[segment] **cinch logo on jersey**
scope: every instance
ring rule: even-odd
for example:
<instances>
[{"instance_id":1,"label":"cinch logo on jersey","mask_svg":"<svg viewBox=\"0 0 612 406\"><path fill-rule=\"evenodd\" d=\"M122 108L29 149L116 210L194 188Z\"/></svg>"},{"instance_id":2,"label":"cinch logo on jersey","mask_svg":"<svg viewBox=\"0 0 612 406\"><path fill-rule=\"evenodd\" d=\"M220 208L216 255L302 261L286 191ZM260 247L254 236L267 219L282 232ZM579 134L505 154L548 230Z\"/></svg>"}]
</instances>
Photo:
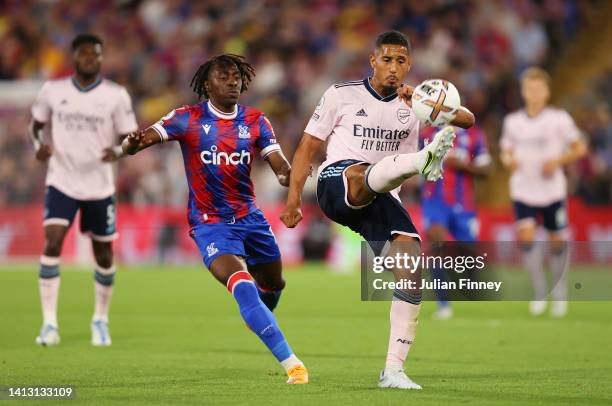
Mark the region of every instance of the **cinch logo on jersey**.
<instances>
[{"instance_id":1,"label":"cinch logo on jersey","mask_svg":"<svg viewBox=\"0 0 612 406\"><path fill-rule=\"evenodd\" d=\"M201 161L206 164L219 165L223 163L226 165L230 165L249 164L251 160L250 152L248 151L235 152L231 153L223 152L217 152L218 148L219 147L212 145L209 151L202 151L200 154Z\"/></svg>"},{"instance_id":2,"label":"cinch logo on jersey","mask_svg":"<svg viewBox=\"0 0 612 406\"><path fill-rule=\"evenodd\" d=\"M410 134L410 130L391 130L379 127L364 127L359 124L353 124L353 136L364 138L361 145L361 149L381 151L397 151L399 148L401 140L406 139Z\"/></svg>"}]
</instances>

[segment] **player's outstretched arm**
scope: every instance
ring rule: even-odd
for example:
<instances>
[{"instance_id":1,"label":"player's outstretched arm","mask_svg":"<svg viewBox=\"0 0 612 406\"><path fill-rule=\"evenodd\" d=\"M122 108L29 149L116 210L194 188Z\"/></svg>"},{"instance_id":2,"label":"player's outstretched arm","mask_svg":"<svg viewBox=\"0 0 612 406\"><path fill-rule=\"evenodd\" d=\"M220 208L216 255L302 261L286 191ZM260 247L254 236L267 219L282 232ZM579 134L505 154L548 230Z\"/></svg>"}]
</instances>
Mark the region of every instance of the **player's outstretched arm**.
<instances>
[{"instance_id":1,"label":"player's outstretched arm","mask_svg":"<svg viewBox=\"0 0 612 406\"><path fill-rule=\"evenodd\" d=\"M465 129L472 127L475 123L475 116L470 110L463 106L461 106L458 110L453 121L449 124Z\"/></svg>"},{"instance_id":2,"label":"player's outstretched arm","mask_svg":"<svg viewBox=\"0 0 612 406\"><path fill-rule=\"evenodd\" d=\"M292 228L296 226L302 218L301 205L301 197L305 183L311 171L311 163L316 153L320 148L324 141L305 132L293 157L288 196L286 206L280 217L283 222L288 228Z\"/></svg>"},{"instance_id":3,"label":"player's outstretched arm","mask_svg":"<svg viewBox=\"0 0 612 406\"><path fill-rule=\"evenodd\" d=\"M264 157L274 172L280 184L285 187L289 186L290 173L291 171L291 166L281 150L277 150Z\"/></svg>"},{"instance_id":4,"label":"player's outstretched arm","mask_svg":"<svg viewBox=\"0 0 612 406\"><path fill-rule=\"evenodd\" d=\"M151 146L162 142L162 138L158 132L152 128L148 128L144 130L139 130L135 132L129 134L123 141L121 145L124 153L129 155L133 155L142 150Z\"/></svg>"},{"instance_id":5,"label":"player's outstretched arm","mask_svg":"<svg viewBox=\"0 0 612 406\"><path fill-rule=\"evenodd\" d=\"M471 111L462 105L458 110L455 117L453 121L448 124L466 129L472 127L475 123L475 117ZM400 99L405 102L408 106L412 107L412 103L411 99L415 88L412 86L406 84L402 84L399 88L397 92Z\"/></svg>"},{"instance_id":6,"label":"player's outstretched arm","mask_svg":"<svg viewBox=\"0 0 612 406\"><path fill-rule=\"evenodd\" d=\"M124 139L129 135L127 134L123 134L118 137L119 141L119 144L112 147L104 148L101 160L104 162L112 162L116 161L124 155L123 149L121 144Z\"/></svg>"}]
</instances>

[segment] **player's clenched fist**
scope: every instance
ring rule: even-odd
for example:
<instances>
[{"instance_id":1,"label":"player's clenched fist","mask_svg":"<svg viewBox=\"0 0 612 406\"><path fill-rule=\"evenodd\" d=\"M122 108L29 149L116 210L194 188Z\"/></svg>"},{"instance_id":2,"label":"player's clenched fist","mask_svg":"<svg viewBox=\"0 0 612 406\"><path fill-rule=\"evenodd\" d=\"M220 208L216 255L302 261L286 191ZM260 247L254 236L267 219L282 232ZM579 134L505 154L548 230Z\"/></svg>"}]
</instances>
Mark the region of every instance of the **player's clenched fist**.
<instances>
[{"instance_id":1,"label":"player's clenched fist","mask_svg":"<svg viewBox=\"0 0 612 406\"><path fill-rule=\"evenodd\" d=\"M281 221L289 228L293 228L303 219L301 208L298 206L291 205L287 205L283 211L280 216Z\"/></svg>"},{"instance_id":2,"label":"player's clenched fist","mask_svg":"<svg viewBox=\"0 0 612 406\"><path fill-rule=\"evenodd\" d=\"M397 93L399 98L403 101L409 106L412 106L412 95L414 91L415 88L409 85L403 84L398 88Z\"/></svg>"}]
</instances>

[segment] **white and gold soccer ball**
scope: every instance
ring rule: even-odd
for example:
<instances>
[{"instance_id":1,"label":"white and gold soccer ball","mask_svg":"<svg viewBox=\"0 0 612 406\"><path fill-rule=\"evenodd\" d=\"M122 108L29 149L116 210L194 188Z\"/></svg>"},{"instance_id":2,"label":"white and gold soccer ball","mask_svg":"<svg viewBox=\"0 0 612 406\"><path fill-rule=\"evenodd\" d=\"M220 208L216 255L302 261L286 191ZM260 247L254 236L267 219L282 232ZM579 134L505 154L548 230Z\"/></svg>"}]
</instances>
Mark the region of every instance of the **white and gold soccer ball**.
<instances>
[{"instance_id":1,"label":"white and gold soccer ball","mask_svg":"<svg viewBox=\"0 0 612 406\"><path fill-rule=\"evenodd\" d=\"M424 81L415 88L412 97L412 109L419 121L434 127L439 127L449 124L454 118L461 105L459 92L451 82L440 79L430 79Z\"/></svg>"}]
</instances>

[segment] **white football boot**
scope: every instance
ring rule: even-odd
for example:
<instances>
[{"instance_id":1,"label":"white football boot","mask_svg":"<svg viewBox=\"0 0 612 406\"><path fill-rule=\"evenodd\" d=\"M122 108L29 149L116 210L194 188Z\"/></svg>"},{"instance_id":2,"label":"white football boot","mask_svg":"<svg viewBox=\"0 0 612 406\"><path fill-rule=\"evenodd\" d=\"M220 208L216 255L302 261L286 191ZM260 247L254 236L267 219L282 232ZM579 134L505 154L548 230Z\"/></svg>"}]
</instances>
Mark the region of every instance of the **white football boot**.
<instances>
[{"instance_id":1,"label":"white football boot","mask_svg":"<svg viewBox=\"0 0 612 406\"><path fill-rule=\"evenodd\" d=\"M436 181L442 178L443 167L443 161L447 154L453 146L453 142L455 138L455 132L453 126L447 126L435 134L433 140L422 149L427 155L426 161L420 172L428 181Z\"/></svg>"},{"instance_id":2,"label":"white football boot","mask_svg":"<svg viewBox=\"0 0 612 406\"><path fill-rule=\"evenodd\" d=\"M43 346L55 346L60 343L60 339L58 327L50 324L45 324L41 329L39 336L35 340L36 344Z\"/></svg>"},{"instance_id":3,"label":"white football boot","mask_svg":"<svg viewBox=\"0 0 612 406\"><path fill-rule=\"evenodd\" d=\"M566 316L567 315L568 307L568 302L566 301L551 301L551 306L550 313L552 317L557 318L561 318Z\"/></svg>"},{"instance_id":4,"label":"white football boot","mask_svg":"<svg viewBox=\"0 0 612 406\"><path fill-rule=\"evenodd\" d=\"M432 315L433 319L438 320L448 320L452 318L453 316L453 311L452 306L448 305L446 306L442 306L437 309Z\"/></svg>"},{"instance_id":5,"label":"white football boot","mask_svg":"<svg viewBox=\"0 0 612 406\"><path fill-rule=\"evenodd\" d=\"M94 346L111 346L112 342L109 332L108 323L101 320L94 320L91 324L91 334L92 332L91 344Z\"/></svg>"},{"instance_id":6,"label":"white football boot","mask_svg":"<svg viewBox=\"0 0 612 406\"><path fill-rule=\"evenodd\" d=\"M529 311L531 315L536 316L542 315L546 310L548 303L546 300L537 300L529 302Z\"/></svg>"},{"instance_id":7,"label":"white football boot","mask_svg":"<svg viewBox=\"0 0 612 406\"><path fill-rule=\"evenodd\" d=\"M405 374L404 370L400 368L401 369L393 370L386 369L381 372L378 385L381 388L389 388L410 389L419 390L423 388L413 381Z\"/></svg>"}]
</instances>

